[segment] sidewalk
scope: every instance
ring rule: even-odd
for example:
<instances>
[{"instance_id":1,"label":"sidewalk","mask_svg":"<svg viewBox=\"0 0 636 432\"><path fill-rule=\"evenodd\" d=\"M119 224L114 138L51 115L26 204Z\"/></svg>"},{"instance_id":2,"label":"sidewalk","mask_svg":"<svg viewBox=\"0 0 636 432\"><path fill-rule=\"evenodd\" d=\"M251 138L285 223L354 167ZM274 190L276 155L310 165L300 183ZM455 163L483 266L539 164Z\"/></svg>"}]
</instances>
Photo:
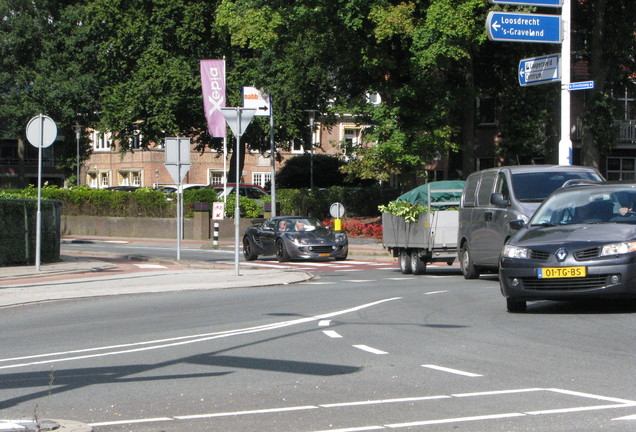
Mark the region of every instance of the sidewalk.
<instances>
[{"instance_id":1,"label":"sidewalk","mask_svg":"<svg viewBox=\"0 0 636 432\"><path fill-rule=\"evenodd\" d=\"M306 271L289 269L275 269L252 266L246 262L240 262L238 277L233 264L206 263L163 258L155 260L166 264L172 268L159 270L138 270L134 273L122 270L130 260L121 254L97 253L92 252L77 254L66 252L61 255L62 262L46 264L41 264L39 272L34 266L0 267L0 308L36 302L126 294L133 294L185 290L216 289L266 286L296 283L312 279L315 275ZM361 239L354 240L350 247L350 259L367 260L392 260L391 256L374 240ZM135 238L121 239L90 237L63 238L63 243L96 242L124 242L139 246L176 244L176 241L161 239L143 239ZM175 285L160 285L153 281L154 276L179 276L190 281L181 288L175 288ZM130 279L131 274L144 275L135 284L113 283L97 284L93 282ZM183 241L181 249L211 246L211 241ZM233 250L233 245L227 242L218 246L224 249Z\"/></svg>"}]
</instances>

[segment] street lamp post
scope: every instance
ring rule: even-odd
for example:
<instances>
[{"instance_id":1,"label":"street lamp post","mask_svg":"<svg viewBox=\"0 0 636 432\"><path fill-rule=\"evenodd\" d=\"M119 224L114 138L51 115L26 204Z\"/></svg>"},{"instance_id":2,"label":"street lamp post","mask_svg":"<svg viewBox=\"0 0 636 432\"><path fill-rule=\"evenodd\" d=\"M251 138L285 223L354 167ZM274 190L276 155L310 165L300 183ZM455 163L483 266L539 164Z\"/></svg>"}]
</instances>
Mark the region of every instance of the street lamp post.
<instances>
[{"instance_id":1,"label":"street lamp post","mask_svg":"<svg viewBox=\"0 0 636 432\"><path fill-rule=\"evenodd\" d=\"M77 186L80 186L80 144L81 126L77 122L73 127L75 131L76 137L76 182Z\"/></svg>"},{"instance_id":2,"label":"street lamp post","mask_svg":"<svg viewBox=\"0 0 636 432\"><path fill-rule=\"evenodd\" d=\"M311 110L304 110L309 113L310 129L310 189L313 190L314 184L313 165L314 145L314 129L315 115L318 110L310 109Z\"/></svg>"}]
</instances>

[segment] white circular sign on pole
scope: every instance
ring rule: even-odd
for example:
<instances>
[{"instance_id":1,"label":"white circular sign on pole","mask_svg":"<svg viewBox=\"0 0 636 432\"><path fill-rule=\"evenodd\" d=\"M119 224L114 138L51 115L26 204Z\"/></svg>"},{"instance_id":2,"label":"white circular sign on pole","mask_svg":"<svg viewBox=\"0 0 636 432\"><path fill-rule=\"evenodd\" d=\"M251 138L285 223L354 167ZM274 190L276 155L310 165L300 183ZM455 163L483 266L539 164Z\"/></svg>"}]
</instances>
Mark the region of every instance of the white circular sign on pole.
<instances>
[{"instance_id":1,"label":"white circular sign on pole","mask_svg":"<svg viewBox=\"0 0 636 432\"><path fill-rule=\"evenodd\" d=\"M57 136L57 127L54 121L50 117L40 114L40 115L32 118L29 122L26 129L26 135L28 140L34 147L39 148L39 147L46 148L53 144Z\"/></svg>"},{"instance_id":2,"label":"white circular sign on pole","mask_svg":"<svg viewBox=\"0 0 636 432\"><path fill-rule=\"evenodd\" d=\"M333 218L337 219L341 219L344 215L345 210L343 205L341 203L338 202L334 203L330 206L330 214Z\"/></svg>"}]
</instances>

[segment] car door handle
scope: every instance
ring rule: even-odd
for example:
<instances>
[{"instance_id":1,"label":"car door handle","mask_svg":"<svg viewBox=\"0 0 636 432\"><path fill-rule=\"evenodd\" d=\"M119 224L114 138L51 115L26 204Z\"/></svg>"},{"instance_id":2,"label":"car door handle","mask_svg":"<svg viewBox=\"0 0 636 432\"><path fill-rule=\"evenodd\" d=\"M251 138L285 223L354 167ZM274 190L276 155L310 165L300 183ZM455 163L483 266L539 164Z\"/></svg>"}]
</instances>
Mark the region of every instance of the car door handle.
<instances>
[{"instance_id":1,"label":"car door handle","mask_svg":"<svg viewBox=\"0 0 636 432\"><path fill-rule=\"evenodd\" d=\"M491 212L486 212L485 215L485 221L489 222L493 220L492 219L493 213Z\"/></svg>"}]
</instances>

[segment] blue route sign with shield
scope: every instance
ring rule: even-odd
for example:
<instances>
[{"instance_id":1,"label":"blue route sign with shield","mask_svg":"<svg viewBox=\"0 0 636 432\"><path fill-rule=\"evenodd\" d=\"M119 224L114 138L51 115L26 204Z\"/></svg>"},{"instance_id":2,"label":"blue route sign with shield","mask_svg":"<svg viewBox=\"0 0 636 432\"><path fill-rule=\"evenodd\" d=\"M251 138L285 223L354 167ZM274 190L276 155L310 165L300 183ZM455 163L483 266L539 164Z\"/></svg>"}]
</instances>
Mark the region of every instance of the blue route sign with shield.
<instances>
[{"instance_id":1,"label":"blue route sign with shield","mask_svg":"<svg viewBox=\"0 0 636 432\"><path fill-rule=\"evenodd\" d=\"M556 15L527 14L521 13L497 12L491 11L488 15L486 25L487 34L489 39L493 41L521 42L542 43L551 43L560 44L562 41L562 21L560 16Z\"/></svg>"},{"instance_id":2,"label":"blue route sign with shield","mask_svg":"<svg viewBox=\"0 0 636 432\"><path fill-rule=\"evenodd\" d=\"M519 84L522 86L528 86L547 83L561 80L560 61L561 54L555 54L524 59L519 62Z\"/></svg>"},{"instance_id":3,"label":"blue route sign with shield","mask_svg":"<svg viewBox=\"0 0 636 432\"><path fill-rule=\"evenodd\" d=\"M556 7L562 7L563 0L488 0L492 4L507 4L512 5L533 6Z\"/></svg>"}]
</instances>

